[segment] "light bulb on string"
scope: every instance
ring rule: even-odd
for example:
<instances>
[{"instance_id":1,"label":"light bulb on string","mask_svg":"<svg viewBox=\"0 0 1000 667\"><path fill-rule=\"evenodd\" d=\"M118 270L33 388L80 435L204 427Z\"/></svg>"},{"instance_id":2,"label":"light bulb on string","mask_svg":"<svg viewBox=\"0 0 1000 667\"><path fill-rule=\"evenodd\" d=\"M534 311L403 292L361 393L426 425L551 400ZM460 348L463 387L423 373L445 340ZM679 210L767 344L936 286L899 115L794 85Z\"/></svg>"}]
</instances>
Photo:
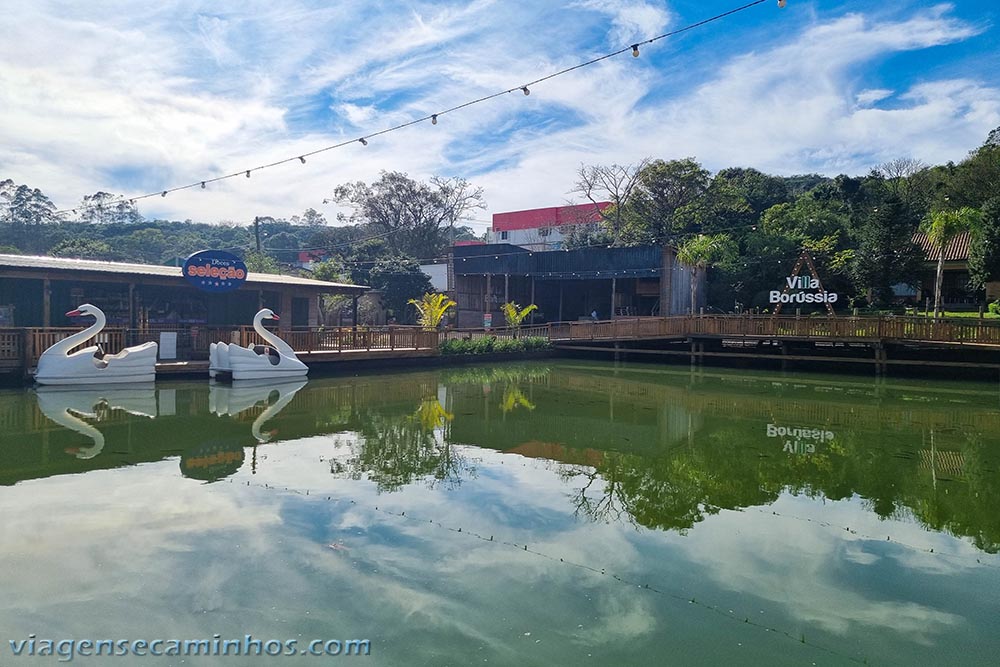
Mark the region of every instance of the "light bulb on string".
<instances>
[{"instance_id":1,"label":"light bulb on string","mask_svg":"<svg viewBox=\"0 0 1000 667\"><path fill-rule=\"evenodd\" d=\"M300 156L299 159L302 164L306 164L306 160L304 156Z\"/></svg>"},{"instance_id":2,"label":"light bulb on string","mask_svg":"<svg viewBox=\"0 0 1000 667\"><path fill-rule=\"evenodd\" d=\"M431 117L431 121L433 125L436 125L438 122L438 118L437 114L433 114Z\"/></svg>"},{"instance_id":3,"label":"light bulb on string","mask_svg":"<svg viewBox=\"0 0 1000 667\"><path fill-rule=\"evenodd\" d=\"M367 140L363 137L362 137L358 140L363 146L367 146L368 144Z\"/></svg>"},{"instance_id":4,"label":"light bulb on string","mask_svg":"<svg viewBox=\"0 0 1000 667\"><path fill-rule=\"evenodd\" d=\"M528 87L527 86L523 86L521 89L524 95L526 96L530 95L530 91Z\"/></svg>"},{"instance_id":5,"label":"light bulb on string","mask_svg":"<svg viewBox=\"0 0 1000 667\"><path fill-rule=\"evenodd\" d=\"M787 3L786 4L786 0L777 0L777 4L779 8L785 8Z\"/></svg>"},{"instance_id":6,"label":"light bulb on string","mask_svg":"<svg viewBox=\"0 0 1000 667\"><path fill-rule=\"evenodd\" d=\"M637 58L640 54L639 49L639 45L634 43L631 47L632 51L632 56Z\"/></svg>"},{"instance_id":7,"label":"light bulb on string","mask_svg":"<svg viewBox=\"0 0 1000 667\"><path fill-rule=\"evenodd\" d=\"M206 189L206 183L207 182L203 181L201 183L201 189Z\"/></svg>"},{"instance_id":8,"label":"light bulb on string","mask_svg":"<svg viewBox=\"0 0 1000 667\"><path fill-rule=\"evenodd\" d=\"M167 192L166 190L161 193L161 197L165 197L164 198L167 196Z\"/></svg>"},{"instance_id":9,"label":"light bulb on string","mask_svg":"<svg viewBox=\"0 0 1000 667\"><path fill-rule=\"evenodd\" d=\"M250 170L247 170L245 173L246 178L250 178Z\"/></svg>"}]
</instances>

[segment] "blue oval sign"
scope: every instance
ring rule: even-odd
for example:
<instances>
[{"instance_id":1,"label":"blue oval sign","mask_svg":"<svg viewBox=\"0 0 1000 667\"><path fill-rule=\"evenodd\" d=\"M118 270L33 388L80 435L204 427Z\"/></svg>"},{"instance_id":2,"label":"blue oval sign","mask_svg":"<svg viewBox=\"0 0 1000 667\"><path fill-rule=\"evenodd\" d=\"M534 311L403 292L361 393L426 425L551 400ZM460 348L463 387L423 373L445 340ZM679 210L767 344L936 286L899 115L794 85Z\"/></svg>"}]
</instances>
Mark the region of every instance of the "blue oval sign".
<instances>
[{"instance_id":1,"label":"blue oval sign","mask_svg":"<svg viewBox=\"0 0 1000 667\"><path fill-rule=\"evenodd\" d=\"M193 254L186 260L182 269L183 275L189 282L199 289L210 292L224 292L236 289L245 282L247 275L247 267L241 259L231 253L215 250L203 250Z\"/></svg>"}]
</instances>

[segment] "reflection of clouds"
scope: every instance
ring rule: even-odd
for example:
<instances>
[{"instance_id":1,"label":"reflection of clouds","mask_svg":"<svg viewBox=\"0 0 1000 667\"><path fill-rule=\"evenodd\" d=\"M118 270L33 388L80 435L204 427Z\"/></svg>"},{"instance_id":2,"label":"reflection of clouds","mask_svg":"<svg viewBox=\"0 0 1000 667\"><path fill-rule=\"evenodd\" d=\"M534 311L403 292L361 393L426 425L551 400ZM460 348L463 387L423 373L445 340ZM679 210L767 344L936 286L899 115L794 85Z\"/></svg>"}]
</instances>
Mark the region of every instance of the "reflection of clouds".
<instances>
[{"instance_id":1,"label":"reflection of clouds","mask_svg":"<svg viewBox=\"0 0 1000 667\"><path fill-rule=\"evenodd\" d=\"M767 514L726 511L702 525L680 544L693 560L703 564L705 573L724 587L781 604L791 616L837 634L845 634L859 627L889 629L906 636L907 641L931 644L934 636L950 631L964 621L961 616L913 601L879 598L880 592L864 585L872 574L865 569L879 564L898 548L889 542L889 554L882 544L859 538L843 530ZM856 503L844 503L838 512L848 525L864 525L867 513ZM779 508L783 500L801 515L808 500L785 498L774 505ZM892 576L905 576L910 573L892 568Z\"/></svg>"}]
</instances>

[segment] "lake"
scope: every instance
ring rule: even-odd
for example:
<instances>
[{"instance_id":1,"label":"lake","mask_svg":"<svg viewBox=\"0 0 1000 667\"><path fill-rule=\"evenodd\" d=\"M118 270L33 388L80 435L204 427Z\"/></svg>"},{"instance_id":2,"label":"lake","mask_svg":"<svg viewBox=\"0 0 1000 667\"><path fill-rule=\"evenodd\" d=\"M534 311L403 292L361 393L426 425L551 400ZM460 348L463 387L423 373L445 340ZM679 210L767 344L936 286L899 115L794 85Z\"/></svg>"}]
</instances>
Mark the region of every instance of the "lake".
<instances>
[{"instance_id":1,"label":"lake","mask_svg":"<svg viewBox=\"0 0 1000 667\"><path fill-rule=\"evenodd\" d=\"M996 383L874 379L557 360L541 363L480 366L243 386L174 381L134 387L0 390L0 665L56 664L72 651L74 664L315 665L343 662L370 665L665 665L996 664L1000 643L1000 390ZM101 650L148 651L134 641L158 642L162 657L98 658L83 640L106 641Z\"/></svg>"}]
</instances>

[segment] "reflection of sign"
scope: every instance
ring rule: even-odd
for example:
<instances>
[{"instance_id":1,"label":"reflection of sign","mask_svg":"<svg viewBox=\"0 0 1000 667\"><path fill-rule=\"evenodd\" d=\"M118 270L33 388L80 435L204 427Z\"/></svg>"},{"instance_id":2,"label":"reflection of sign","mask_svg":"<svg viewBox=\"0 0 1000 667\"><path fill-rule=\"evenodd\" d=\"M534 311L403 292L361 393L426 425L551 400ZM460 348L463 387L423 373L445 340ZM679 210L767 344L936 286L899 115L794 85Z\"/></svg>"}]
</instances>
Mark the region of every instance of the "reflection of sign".
<instances>
[{"instance_id":1,"label":"reflection of sign","mask_svg":"<svg viewBox=\"0 0 1000 667\"><path fill-rule=\"evenodd\" d=\"M794 428L768 424L766 432L768 437L785 439L783 449L786 453L809 454L815 453L815 442L824 443L834 439L835 435L832 431L820 429L800 428Z\"/></svg>"},{"instance_id":2,"label":"reflection of sign","mask_svg":"<svg viewBox=\"0 0 1000 667\"><path fill-rule=\"evenodd\" d=\"M483 318L483 328L490 328L492 325L492 313L484 313Z\"/></svg>"},{"instance_id":3,"label":"reflection of sign","mask_svg":"<svg viewBox=\"0 0 1000 667\"><path fill-rule=\"evenodd\" d=\"M224 292L236 289L247 279L247 268L244 262L234 255L223 251L211 250L204 250L191 255L185 262L182 271L185 278L199 289L210 292Z\"/></svg>"}]
</instances>

